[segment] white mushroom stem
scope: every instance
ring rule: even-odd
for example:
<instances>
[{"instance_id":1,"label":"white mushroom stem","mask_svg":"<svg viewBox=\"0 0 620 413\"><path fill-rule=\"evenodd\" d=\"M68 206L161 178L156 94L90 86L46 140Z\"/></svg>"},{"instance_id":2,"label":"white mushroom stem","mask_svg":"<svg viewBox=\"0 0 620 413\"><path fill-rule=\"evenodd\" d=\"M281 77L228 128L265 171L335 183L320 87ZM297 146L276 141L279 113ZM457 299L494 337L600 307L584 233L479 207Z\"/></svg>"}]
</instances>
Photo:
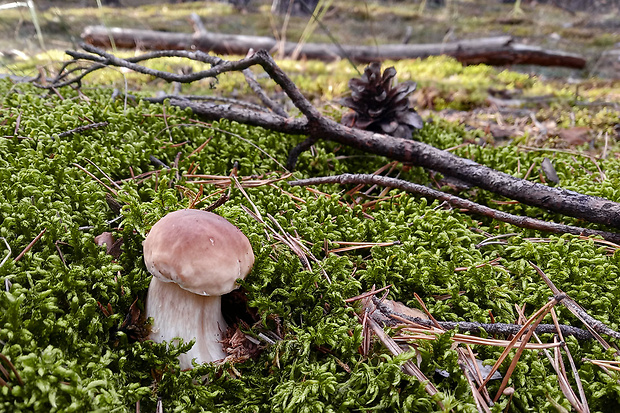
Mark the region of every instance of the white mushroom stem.
<instances>
[{"instance_id":1,"label":"white mushroom stem","mask_svg":"<svg viewBox=\"0 0 620 413\"><path fill-rule=\"evenodd\" d=\"M223 350L221 342L221 333L227 330L227 325L222 315L221 308L221 295L207 296L199 295L183 289L173 282L164 282L156 277L152 277L148 292L146 309L148 317L153 319L150 336L152 340L159 343L166 342L176 342L175 338L182 338L185 343L195 340L193 347L187 352L179 356L180 368L184 370L192 368L192 360L195 359L198 364L224 359L226 355Z\"/></svg>"}]
</instances>

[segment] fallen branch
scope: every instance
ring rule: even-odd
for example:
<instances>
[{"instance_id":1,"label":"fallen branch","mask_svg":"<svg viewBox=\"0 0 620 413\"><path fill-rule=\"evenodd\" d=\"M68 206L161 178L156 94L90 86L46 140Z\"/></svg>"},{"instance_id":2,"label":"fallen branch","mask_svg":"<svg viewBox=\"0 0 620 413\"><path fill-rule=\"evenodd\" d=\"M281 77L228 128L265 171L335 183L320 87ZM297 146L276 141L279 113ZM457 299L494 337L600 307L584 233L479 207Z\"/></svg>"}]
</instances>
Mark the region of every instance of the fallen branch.
<instances>
[{"instance_id":1,"label":"fallen branch","mask_svg":"<svg viewBox=\"0 0 620 413\"><path fill-rule=\"evenodd\" d=\"M111 38L117 48L157 50L198 50L220 54L246 55L251 49L280 50L287 56L297 56L308 59L331 61L337 59L350 59L357 62L366 63L376 61L421 58L437 55L448 55L465 64L487 64L492 65L531 64L545 66L559 66L580 69L585 68L586 60L579 55L515 43L511 36L502 36L433 44L387 44L379 46L363 46L306 43L298 50L299 46L298 42L285 42L281 45L276 39L269 37L213 33L200 30L195 33L175 33L149 30L129 29L115 27L87 26L81 36L84 41L94 46L110 48Z\"/></svg>"},{"instance_id":2,"label":"fallen branch","mask_svg":"<svg viewBox=\"0 0 620 413\"><path fill-rule=\"evenodd\" d=\"M545 273L537 266L534 263L530 262L529 263L543 279L555 296L562 295L565 297L560 302L575 315L587 328L594 333L592 335L596 337L606 349L610 347L607 343L604 343L600 337L596 333L604 334L620 340L620 332L614 330L598 320L589 315L585 310L565 293L558 289Z\"/></svg>"},{"instance_id":3,"label":"fallen branch","mask_svg":"<svg viewBox=\"0 0 620 413\"><path fill-rule=\"evenodd\" d=\"M433 385L416 364L410 361L406 361L402 367L403 371L407 374L417 378L420 382L424 384L425 391L432 397L439 393L438 389ZM389 336L384 332L382 327L375 321L371 318L368 318L368 323L374 333L393 355L398 355L404 353L404 350ZM439 399L435 399L442 410L444 409L443 403Z\"/></svg>"},{"instance_id":4,"label":"fallen branch","mask_svg":"<svg viewBox=\"0 0 620 413\"><path fill-rule=\"evenodd\" d=\"M517 334L523 325L518 324L496 323L482 323L461 321L457 322L437 321L437 323L442 329L449 330L457 329L461 333L478 333L482 330L491 335L501 335L508 336ZM372 302L380 312L390 320L387 324L394 326L403 322L408 322L427 327L434 327L435 323L430 320L418 317L414 317L392 310L376 297L372 297ZM580 340L590 340L594 338L592 334L586 330L568 325L559 325L561 333L566 336L572 336ZM539 324L534 331L538 334L556 334L557 330L555 324ZM384 318L376 319L379 321L386 323Z\"/></svg>"},{"instance_id":5,"label":"fallen branch","mask_svg":"<svg viewBox=\"0 0 620 413\"><path fill-rule=\"evenodd\" d=\"M227 61L200 52L174 51L154 52L124 60L90 45L82 45L89 53L67 52L77 60L89 60L93 62L93 66L84 70L89 73L106 66L124 67L170 81L186 83L232 71L241 71L253 65L260 65L284 91L304 116L300 118L284 117L272 112L267 113L226 104L222 105L205 102L195 102L179 97L170 98L169 103L182 108L189 108L197 115L209 120L226 119L289 134L306 135L315 140L321 139L334 141L363 151L385 156L398 161L429 168L514 200L592 222L620 228L620 204L601 198L543 185L514 177L417 141L392 137L385 135L347 127L323 116L303 95L292 81L276 64L267 51L261 50L246 58L236 61ZM146 60L167 56L179 56L212 64L211 69L186 75L169 73L148 68L137 63ZM81 82L83 73L71 78L62 73L45 88L58 87Z\"/></svg>"},{"instance_id":6,"label":"fallen branch","mask_svg":"<svg viewBox=\"0 0 620 413\"><path fill-rule=\"evenodd\" d=\"M87 130L88 130L106 126L110 123L106 121L103 122L93 123L77 127L71 130L66 131L58 134L58 137L61 138L71 136L74 134L81 133ZM51 138L54 139L54 137Z\"/></svg>"},{"instance_id":7,"label":"fallen branch","mask_svg":"<svg viewBox=\"0 0 620 413\"><path fill-rule=\"evenodd\" d=\"M293 186L304 186L331 183L346 184L356 184L377 185L404 190L404 191L446 202L454 207L466 209L471 212L487 216L496 220L509 223L519 227L555 233L566 233L584 236L600 236L607 240L614 242L620 242L620 234L566 225L553 222L549 222L525 216L518 216L493 209L459 197L406 181L399 179L377 175L363 174L341 174L343 175L310 178L288 182Z\"/></svg>"}]
</instances>

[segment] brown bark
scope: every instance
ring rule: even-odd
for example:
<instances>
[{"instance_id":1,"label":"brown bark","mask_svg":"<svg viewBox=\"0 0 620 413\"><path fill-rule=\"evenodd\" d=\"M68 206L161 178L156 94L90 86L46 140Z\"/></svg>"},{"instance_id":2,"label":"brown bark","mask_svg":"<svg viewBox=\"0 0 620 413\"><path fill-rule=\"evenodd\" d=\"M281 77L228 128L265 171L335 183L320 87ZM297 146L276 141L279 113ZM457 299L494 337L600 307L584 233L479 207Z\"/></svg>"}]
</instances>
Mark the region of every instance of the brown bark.
<instances>
[{"instance_id":1,"label":"brown bark","mask_svg":"<svg viewBox=\"0 0 620 413\"><path fill-rule=\"evenodd\" d=\"M330 61L339 58L348 58L354 61L364 63L375 61L421 58L436 55L449 55L466 64L478 64L483 63L492 65L529 64L545 66L558 66L581 69L586 65L585 59L578 55L515 43L510 35L437 44L389 44L378 46L360 46L308 43L303 46L299 55L309 59L326 60ZM114 39L115 46L120 48L156 50L196 50L224 54L246 55L250 49L257 50L261 49L274 50L279 46L277 41L271 37L238 35L205 32L191 33L175 33L146 30L115 28L107 28L100 26L87 26L82 34L82 38L89 44L100 47L110 48L110 36ZM293 42L286 42L282 48L286 56L291 56L298 45Z\"/></svg>"}]
</instances>

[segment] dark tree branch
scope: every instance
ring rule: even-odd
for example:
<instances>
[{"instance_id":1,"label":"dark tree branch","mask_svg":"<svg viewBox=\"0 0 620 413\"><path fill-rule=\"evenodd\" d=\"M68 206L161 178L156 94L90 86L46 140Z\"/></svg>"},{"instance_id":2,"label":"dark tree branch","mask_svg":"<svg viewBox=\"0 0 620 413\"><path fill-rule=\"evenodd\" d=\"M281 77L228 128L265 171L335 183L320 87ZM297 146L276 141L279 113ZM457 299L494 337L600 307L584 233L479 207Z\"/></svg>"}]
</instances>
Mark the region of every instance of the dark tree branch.
<instances>
[{"instance_id":1,"label":"dark tree branch","mask_svg":"<svg viewBox=\"0 0 620 413\"><path fill-rule=\"evenodd\" d=\"M289 171L294 170L298 159L301 154L302 153L307 150L318 141L318 138L314 136L311 136L290 150L286 166Z\"/></svg>"},{"instance_id":2,"label":"dark tree branch","mask_svg":"<svg viewBox=\"0 0 620 413\"><path fill-rule=\"evenodd\" d=\"M227 98L219 96L191 95L180 95L167 94L152 98L142 98L151 103L156 103L161 104L167 99L187 100L191 101L210 102L219 102L249 109L260 112L270 113L271 111L263 106L242 100L231 98ZM135 99L136 97L132 95L127 95Z\"/></svg>"},{"instance_id":3,"label":"dark tree branch","mask_svg":"<svg viewBox=\"0 0 620 413\"><path fill-rule=\"evenodd\" d=\"M254 126L258 126L275 131L291 134L307 134L309 130L307 120L303 118L298 118L294 119L282 117L272 113L259 112L252 110L235 107L229 104L224 105L207 102L194 102L184 99L170 97L170 104L182 108L189 108L196 114L207 120L214 120L227 119Z\"/></svg>"},{"instance_id":4,"label":"dark tree branch","mask_svg":"<svg viewBox=\"0 0 620 413\"><path fill-rule=\"evenodd\" d=\"M446 330L458 329L459 333L480 333L480 329L491 335L516 335L524 325L501 323L487 323L469 322L461 321L457 322L437 321L440 327ZM413 317L394 311L380 301L381 300L373 296L372 299L373 303L382 314L388 317L392 326L400 324L403 322L391 317L395 316L423 326L434 327L435 325L434 321L417 317ZM564 336L573 336L580 340L590 340L594 338L589 331L568 325L560 325L560 330ZM557 330L555 324L539 324L534 331L539 334L556 334ZM382 319L376 321L384 321Z\"/></svg>"},{"instance_id":5,"label":"dark tree branch","mask_svg":"<svg viewBox=\"0 0 620 413\"><path fill-rule=\"evenodd\" d=\"M453 207L463 208L474 213L481 214L500 221L509 223L519 227L555 233L566 233L587 236L599 236L616 243L620 243L620 234L583 228L545 221L524 216L518 216L493 209L459 197L406 181L399 179L377 175L361 174L344 174L342 175L311 178L288 182L293 186L304 186L331 183L377 185L397 189L449 203Z\"/></svg>"},{"instance_id":6,"label":"dark tree branch","mask_svg":"<svg viewBox=\"0 0 620 413\"><path fill-rule=\"evenodd\" d=\"M249 57L236 61L227 61L198 52L181 52L177 51L152 53L127 60L118 58L92 46L84 45L89 54L70 52L75 58L91 60L96 63L89 70L97 70L105 65L126 67L148 75L156 76L168 81L186 83L207 77L213 77L229 71L241 71L255 64L260 65L285 92L305 118L287 118L273 114L235 108L225 105L191 102L185 99L170 99L173 105L192 109L195 113L208 119L227 119L285 133L307 135L311 138L329 140L353 147L363 151L385 156L395 160L428 168L525 204L539 207L592 222L620 228L620 204L601 198L543 185L514 177L417 141L402 139L347 127L323 116L303 95L292 81L276 64L267 51L261 50ZM211 69L186 75L169 73L147 68L133 62L167 55L182 56L213 64ZM72 83L71 78L59 84L52 83L49 87L58 87ZM79 84L81 76L73 80Z\"/></svg>"}]
</instances>

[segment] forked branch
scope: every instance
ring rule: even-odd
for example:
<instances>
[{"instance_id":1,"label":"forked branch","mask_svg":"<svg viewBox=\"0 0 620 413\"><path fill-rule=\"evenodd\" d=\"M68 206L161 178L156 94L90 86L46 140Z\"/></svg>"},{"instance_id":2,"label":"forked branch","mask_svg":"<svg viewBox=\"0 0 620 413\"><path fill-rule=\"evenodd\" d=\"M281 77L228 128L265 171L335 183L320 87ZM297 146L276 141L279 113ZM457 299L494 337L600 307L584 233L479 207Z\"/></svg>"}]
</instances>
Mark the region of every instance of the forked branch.
<instances>
[{"instance_id":1,"label":"forked branch","mask_svg":"<svg viewBox=\"0 0 620 413\"><path fill-rule=\"evenodd\" d=\"M307 135L312 140L327 140L337 142L363 151L385 156L391 159L428 168L525 204L539 207L594 223L620 228L620 204L612 201L559 188L550 187L514 177L444 151L421 142L346 127L322 115L303 95L292 81L277 65L267 51L261 50L248 57L235 61L228 61L200 52L178 51L159 51L128 59L119 58L93 46L82 45L88 53L69 51L75 63L85 60L93 63L80 74L67 75L61 72L56 79L43 87L56 88L74 83L78 85L86 74L107 66L125 67L146 75L155 76L170 82L188 83L208 77L214 77L230 71L242 71L254 65L260 65L283 90L304 117L285 117L280 114L235 107L229 104L218 104L194 101L181 97L169 99L172 105L190 109L197 115L209 120L226 119L290 134ZM177 74L151 69L138 63L163 56L176 56L211 64L211 69L189 74ZM296 150L290 160L289 169L293 167L300 150ZM64 66L63 70L69 71L70 63Z\"/></svg>"}]
</instances>

